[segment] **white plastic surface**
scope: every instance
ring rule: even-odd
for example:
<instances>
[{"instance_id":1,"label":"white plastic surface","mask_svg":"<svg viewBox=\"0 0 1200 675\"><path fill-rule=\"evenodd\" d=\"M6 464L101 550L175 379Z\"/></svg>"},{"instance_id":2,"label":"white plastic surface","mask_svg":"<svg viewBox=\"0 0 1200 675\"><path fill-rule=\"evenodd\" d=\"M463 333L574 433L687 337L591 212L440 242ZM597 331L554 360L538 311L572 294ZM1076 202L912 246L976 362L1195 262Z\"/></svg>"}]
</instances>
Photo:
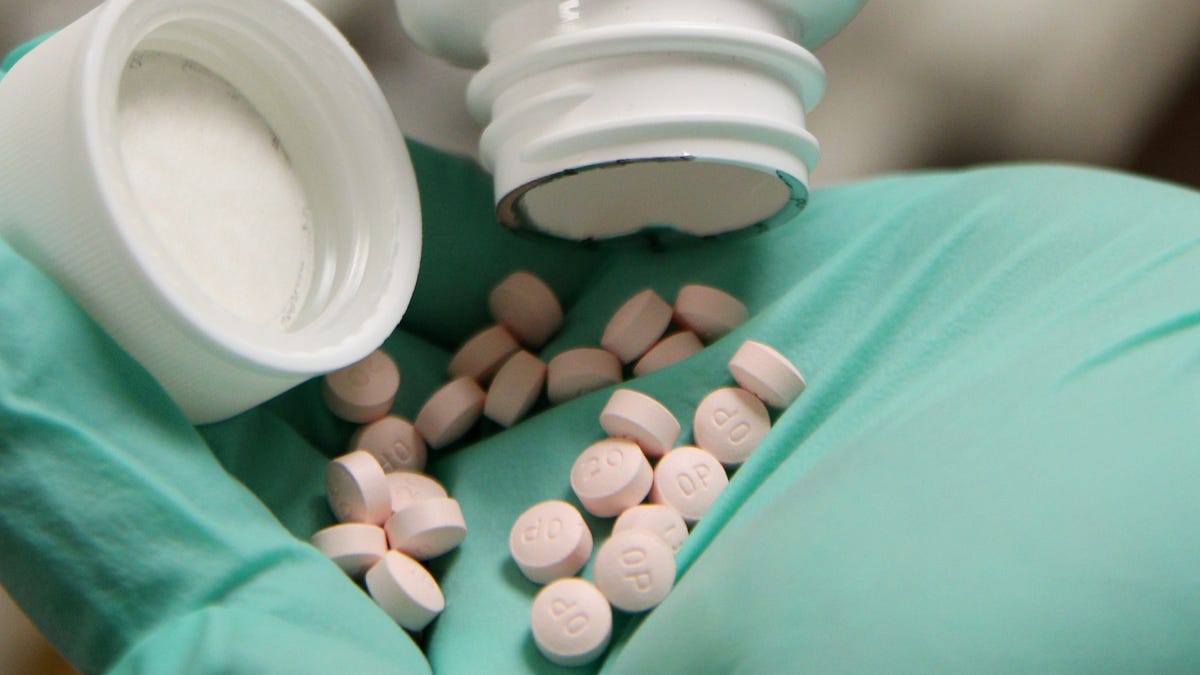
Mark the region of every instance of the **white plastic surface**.
<instances>
[{"instance_id":1,"label":"white plastic surface","mask_svg":"<svg viewBox=\"0 0 1200 675\"><path fill-rule=\"evenodd\" d=\"M600 547L597 553L593 573L596 585L614 607L627 612L641 612L651 609L663 601L673 587L676 574L674 550L658 536L647 532L631 530L615 534Z\"/></svg>"},{"instance_id":2,"label":"white plastic surface","mask_svg":"<svg viewBox=\"0 0 1200 675\"><path fill-rule=\"evenodd\" d=\"M414 286L420 254L420 219L415 179L393 115L372 76L339 32L306 3L295 0L261 3L238 0L109 0L26 55L0 84L0 200L5 206L0 233L15 250L46 272L158 379L193 422L212 422L240 413L303 381L360 360L383 342L402 317ZM243 96L279 138L304 189L316 233L312 292L298 299L295 318L285 327L244 320L216 301L179 265L140 208L119 151L117 122L120 84L131 55L149 49L186 58L210 70ZM183 170L175 187L190 189Z\"/></svg>"},{"instance_id":3,"label":"white plastic surface","mask_svg":"<svg viewBox=\"0 0 1200 675\"><path fill-rule=\"evenodd\" d=\"M738 387L724 387L711 392L702 399L694 414L693 433L697 446L711 453L725 466L735 466L745 461L757 447L769 431L771 424L769 414L763 403L751 393Z\"/></svg>"},{"instance_id":4,"label":"white plastic surface","mask_svg":"<svg viewBox=\"0 0 1200 675\"><path fill-rule=\"evenodd\" d=\"M440 449L459 439L468 432L481 417L487 395L472 377L461 377L448 383L435 392L419 411L414 424L416 428L431 448Z\"/></svg>"},{"instance_id":5,"label":"white plastic surface","mask_svg":"<svg viewBox=\"0 0 1200 675\"><path fill-rule=\"evenodd\" d=\"M400 626L411 631L421 631L445 609L445 598L435 579L422 565L412 558L392 549L366 573L365 578L369 594L384 611Z\"/></svg>"},{"instance_id":6,"label":"white plastic surface","mask_svg":"<svg viewBox=\"0 0 1200 675\"><path fill-rule=\"evenodd\" d=\"M642 504L626 510L616 520L612 529L612 535L631 530L647 532L663 539L674 551L678 551L689 534L686 522L674 508L660 504Z\"/></svg>"},{"instance_id":7,"label":"white plastic surface","mask_svg":"<svg viewBox=\"0 0 1200 675\"><path fill-rule=\"evenodd\" d=\"M562 326L563 314L559 301L551 288L541 279L527 271L517 271L505 278L490 292L488 300L489 310L498 323L506 326L521 343L530 348L539 348Z\"/></svg>"},{"instance_id":8,"label":"white plastic surface","mask_svg":"<svg viewBox=\"0 0 1200 675\"><path fill-rule=\"evenodd\" d=\"M712 454L692 446L682 446L666 454L655 467L653 484L649 497L651 502L671 506L690 524L700 520L728 484L728 477L723 466Z\"/></svg>"},{"instance_id":9,"label":"white plastic surface","mask_svg":"<svg viewBox=\"0 0 1200 675\"><path fill-rule=\"evenodd\" d=\"M669 409L649 395L630 389L617 389L602 410L599 418L601 426L610 437L627 439L635 441L648 457L660 457L672 448L681 431L681 425Z\"/></svg>"},{"instance_id":10,"label":"white plastic surface","mask_svg":"<svg viewBox=\"0 0 1200 675\"><path fill-rule=\"evenodd\" d=\"M590 663L602 655L610 640L612 628L612 611L606 598L594 585L580 578L559 579L546 586L535 596L531 610L531 629L536 646L545 657L557 665L572 667Z\"/></svg>"},{"instance_id":11,"label":"white plastic surface","mask_svg":"<svg viewBox=\"0 0 1200 675\"><path fill-rule=\"evenodd\" d=\"M520 515L511 528L509 538L509 551L521 571L531 581L538 584L545 584L560 578L573 576L586 564L592 552L593 540L591 532L579 511L569 503L557 499L535 504Z\"/></svg>"},{"instance_id":12,"label":"white plastic surface","mask_svg":"<svg viewBox=\"0 0 1200 675\"><path fill-rule=\"evenodd\" d=\"M400 471L420 471L424 469L427 459L427 448L423 439L409 420L393 415L388 415L357 430L350 439L348 451L361 449L370 452L379 462L385 473Z\"/></svg>"},{"instance_id":13,"label":"white plastic surface","mask_svg":"<svg viewBox=\"0 0 1200 675\"><path fill-rule=\"evenodd\" d=\"M759 342L748 340L741 345L728 364L730 372L741 387L751 392L769 406L780 409L788 407L805 389L806 383L801 373L792 362L773 348Z\"/></svg>"},{"instance_id":14,"label":"white plastic surface","mask_svg":"<svg viewBox=\"0 0 1200 675\"><path fill-rule=\"evenodd\" d=\"M358 523L344 523L325 528L313 534L310 540L315 547L337 564L350 577L359 577L382 558L388 549L386 535L383 529L377 525Z\"/></svg>"},{"instance_id":15,"label":"white plastic surface","mask_svg":"<svg viewBox=\"0 0 1200 675\"><path fill-rule=\"evenodd\" d=\"M556 405L590 392L622 381L621 363L616 356L604 349L583 347L561 352L548 363L547 380L547 395L550 402Z\"/></svg>"},{"instance_id":16,"label":"white plastic surface","mask_svg":"<svg viewBox=\"0 0 1200 675\"><path fill-rule=\"evenodd\" d=\"M383 470L374 456L365 451L355 451L333 460L326 466L325 479L327 498L334 515L341 522L354 522L381 525L391 514L391 496Z\"/></svg>"},{"instance_id":17,"label":"white plastic surface","mask_svg":"<svg viewBox=\"0 0 1200 675\"><path fill-rule=\"evenodd\" d=\"M664 334L670 322L672 314L672 307L652 289L645 289L635 295L618 308L606 326L600 340L601 346L619 358L622 363L631 363L647 352Z\"/></svg>"},{"instance_id":18,"label":"white plastic surface","mask_svg":"<svg viewBox=\"0 0 1200 675\"><path fill-rule=\"evenodd\" d=\"M640 377L649 374L667 367L685 359L703 350L703 344L697 335L689 331L683 331L666 337L657 342L649 351L638 360L633 369L634 377Z\"/></svg>"},{"instance_id":19,"label":"white plastic surface","mask_svg":"<svg viewBox=\"0 0 1200 675\"><path fill-rule=\"evenodd\" d=\"M540 396L546 380L547 366L541 359L526 351L520 351L513 355L501 368L492 381L487 393L484 410L484 415L505 428L510 427L526 415L533 407Z\"/></svg>"},{"instance_id":20,"label":"white plastic surface","mask_svg":"<svg viewBox=\"0 0 1200 675\"><path fill-rule=\"evenodd\" d=\"M710 343L722 337L747 320L749 316L748 310L742 302L725 291L714 287L700 284L688 284L681 288L674 304L674 321L679 325L693 332L704 342Z\"/></svg>"},{"instance_id":21,"label":"white plastic surface","mask_svg":"<svg viewBox=\"0 0 1200 675\"><path fill-rule=\"evenodd\" d=\"M322 394L326 404L335 415L350 422L367 423L380 419L389 412L400 384L400 373L395 363L387 353L381 350L375 350L365 358L351 365L327 374L322 380Z\"/></svg>"},{"instance_id":22,"label":"white plastic surface","mask_svg":"<svg viewBox=\"0 0 1200 675\"><path fill-rule=\"evenodd\" d=\"M573 466L570 475L571 487L585 509L597 517L612 517L644 500L650 489L653 479L653 470L640 447L632 441L621 439L606 439L593 444L580 454Z\"/></svg>"},{"instance_id":23,"label":"white plastic surface","mask_svg":"<svg viewBox=\"0 0 1200 675\"><path fill-rule=\"evenodd\" d=\"M427 475L415 472L405 471L401 471L386 474L385 478L391 498L391 509L393 513L403 509L417 500L447 498L448 494L444 487L436 480Z\"/></svg>"},{"instance_id":24,"label":"white plastic surface","mask_svg":"<svg viewBox=\"0 0 1200 675\"><path fill-rule=\"evenodd\" d=\"M438 557L457 547L465 538L467 530L461 509L457 501L451 498L428 498L414 501L403 507L388 518L384 527L387 534L390 548L400 551L418 560L426 560Z\"/></svg>"},{"instance_id":25,"label":"white plastic surface","mask_svg":"<svg viewBox=\"0 0 1200 675\"><path fill-rule=\"evenodd\" d=\"M486 385L504 363L521 348L509 330L502 325L495 325L481 331L470 338L454 355L448 365L448 371L451 377L471 377L482 385Z\"/></svg>"}]
</instances>

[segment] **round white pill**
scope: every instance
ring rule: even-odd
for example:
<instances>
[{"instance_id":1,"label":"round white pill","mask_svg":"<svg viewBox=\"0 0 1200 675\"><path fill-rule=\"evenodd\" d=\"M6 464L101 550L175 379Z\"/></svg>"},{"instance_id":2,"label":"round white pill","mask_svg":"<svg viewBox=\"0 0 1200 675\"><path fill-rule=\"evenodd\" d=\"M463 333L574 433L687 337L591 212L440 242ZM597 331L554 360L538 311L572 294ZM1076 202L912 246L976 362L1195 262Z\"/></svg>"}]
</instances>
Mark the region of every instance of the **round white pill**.
<instances>
[{"instance_id":1,"label":"round white pill","mask_svg":"<svg viewBox=\"0 0 1200 675\"><path fill-rule=\"evenodd\" d=\"M642 504L626 510L617 519L612 528L612 535L631 530L645 531L662 539L677 552L690 533L681 515L671 507L660 504Z\"/></svg>"},{"instance_id":2,"label":"round white pill","mask_svg":"<svg viewBox=\"0 0 1200 675\"><path fill-rule=\"evenodd\" d=\"M755 341L747 340L741 345L728 364L729 370L739 385L759 398L769 406L779 409L786 408L802 393L806 386L803 376L793 363L773 348Z\"/></svg>"},{"instance_id":3,"label":"round white pill","mask_svg":"<svg viewBox=\"0 0 1200 675\"><path fill-rule=\"evenodd\" d=\"M611 636L612 624L612 611L607 599L594 585L580 578L569 578L555 581L541 589L535 597L531 610L531 627L536 646L547 659L558 665L570 667L591 663L605 651Z\"/></svg>"},{"instance_id":4,"label":"round white pill","mask_svg":"<svg viewBox=\"0 0 1200 675\"><path fill-rule=\"evenodd\" d=\"M601 412L599 418L601 426L610 437L630 439L640 446L647 456L660 457L672 448L681 431L681 425L673 414L662 404L646 394L628 389L617 389L612 395Z\"/></svg>"},{"instance_id":5,"label":"round white pill","mask_svg":"<svg viewBox=\"0 0 1200 675\"><path fill-rule=\"evenodd\" d=\"M457 501L451 498L432 498L414 501L393 514L386 522L384 527L391 548L402 552L418 560L426 560L438 557L457 547L466 536L466 526L461 509Z\"/></svg>"},{"instance_id":6,"label":"round white pill","mask_svg":"<svg viewBox=\"0 0 1200 675\"><path fill-rule=\"evenodd\" d=\"M326 405L337 416L350 422L365 423L381 418L389 412L400 384L400 373L394 361L383 350L376 350L359 362L327 374L322 380L321 390Z\"/></svg>"},{"instance_id":7,"label":"round white pill","mask_svg":"<svg viewBox=\"0 0 1200 675\"><path fill-rule=\"evenodd\" d=\"M604 349L590 348L577 348L560 353L549 362L547 373L547 394L551 403L556 405L576 397L622 381L621 365L617 357Z\"/></svg>"},{"instance_id":8,"label":"round white pill","mask_svg":"<svg viewBox=\"0 0 1200 675\"><path fill-rule=\"evenodd\" d=\"M333 460L326 466L325 483L328 501L335 516L340 522L354 522L380 525L391 515L391 498L383 469L373 455L365 451L356 451Z\"/></svg>"},{"instance_id":9,"label":"round white pill","mask_svg":"<svg viewBox=\"0 0 1200 675\"><path fill-rule=\"evenodd\" d=\"M393 415L388 415L357 430L351 437L348 450L365 450L374 456L386 473L398 471L420 471L424 469L427 459L427 451L426 444L411 422L404 418Z\"/></svg>"},{"instance_id":10,"label":"round white pill","mask_svg":"<svg viewBox=\"0 0 1200 675\"><path fill-rule=\"evenodd\" d=\"M368 592L378 605L400 626L411 631L423 630L445 608L445 599L433 576L419 563L407 555L393 550L386 553L380 561L366 572L366 583Z\"/></svg>"},{"instance_id":11,"label":"round white pill","mask_svg":"<svg viewBox=\"0 0 1200 675\"><path fill-rule=\"evenodd\" d=\"M469 377L460 377L446 384L434 393L419 411L414 424L428 445L439 450L459 439L468 432L481 417L486 397L485 393L476 381Z\"/></svg>"},{"instance_id":12,"label":"round white pill","mask_svg":"<svg viewBox=\"0 0 1200 675\"><path fill-rule=\"evenodd\" d=\"M694 414L693 433L697 446L711 453L722 463L728 466L739 465L747 459L770 429L769 413L761 400L746 390L736 387L725 387L711 392L701 401Z\"/></svg>"},{"instance_id":13,"label":"round white pill","mask_svg":"<svg viewBox=\"0 0 1200 675\"><path fill-rule=\"evenodd\" d=\"M599 548L594 566L595 584L614 607L627 612L642 612L657 606L667 595L675 583L676 567L673 549L660 538L652 534L635 530L615 534Z\"/></svg>"},{"instance_id":14,"label":"round white pill","mask_svg":"<svg viewBox=\"0 0 1200 675\"><path fill-rule=\"evenodd\" d=\"M391 508L393 513L402 509L412 503L419 500L444 498L448 497L448 493L442 485L434 479L421 473L403 471L390 473L385 476L391 497Z\"/></svg>"},{"instance_id":15,"label":"round white pill","mask_svg":"<svg viewBox=\"0 0 1200 675\"><path fill-rule=\"evenodd\" d=\"M617 356L622 363L629 363L639 358L663 336L670 322L673 311L670 305L651 289L646 289L633 296L616 311L604 329L600 343L602 347Z\"/></svg>"},{"instance_id":16,"label":"round white pill","mask_svg":"<svg viewBox=\"0 0 1200 675\"><path fill-rule=\"evenodd\" d=\"M723 466L712 454L693 446L682 446L667 453L655 467L653 485L649 495L652 502L672 507L689 523L697 522L708 510L728 483L728 478Z\"/></svg>"},{"instance_id":17,"label":"round white pill","mask_svg":"<svg viewBox=\"0 0 1200 675\"><path fill-rule=\"evenodd\" d=\"M511 426L528 414L538 400L546 380L547 365L537 357L526 351L519 351L511 356L495 376L487 392L483 415L506 428Z\"/></svg>"},{"instance_id":18,"label":"round white pill","mask_svg":"<svg viewBox=\"0 0 1200 675\"><path fill-rule=\"evenodd\" d=\"M633 375L639 377L660 370L685 359L703 350L703 344L694 332L684 331L662 339L643 356L638 360L633 369Z\"/></svg>"},{"instance_id":19,"label":"round white pill","mask_svg":"<svg viewBox=\"0 0 1200 675\"><path fill-rule=\"evenodd\" d=\"M545 584L560 578L573 576L587 563L593 548L593 536L579 511L569 503L558 500L540 502L528 509L518 517L510 531L509 542L510 553L524 575L534 583Z\"/></svg>"},{"instance_id":20,"label":"round white pill","mask_svg":"<svg viewBox=\"0 0 1200 675\"><path fill-rule=\"evenodd\" d=\"M489 310L497 322L506 326L521 343L532 348L540 347L562 326L563 312L553 291L540 279L529 272L517 271L505 278L490 292L488 300Z\"/></svg>"},{"instance_id":21,"label":"round white pill","mask_svg":"<svg viewBox=\"0 0 1200 675\"><path fill-rule=\"evenodd\" d=\"M683 287L678 293L674 307L674 320L678 325L695 333L706 342L712 342L728 333L748 319L749 313L745 305L727 292L710 286L695 284L690 284Z\"/></svg>"},{"instance_id":22,"label":"round white pill","mask_svg":"<svg viewBox=\"0 0 1200 675\"><path fill-rule=\"evenodd\" d=\"M448 371L452 377L471 377L481 384L487 383L509 357L522 348L504 325L495 325L476 334L465 343L452 358L448 365Z\"/></svg>"},{"instance_id":23,"label":"round white pill","mask_svg":"<svg viewBox=\"0 0 1200 675\"><path fill-rule=\"evenodd\" d=\"M311 544L333 561L349 576L358 577L382 558L388 549L385 531L377 525L358 523L346 523L325 528L313 534L310 540Z\"/></svg>"},{"instance_id":24,"label":"round white pill","mask_svg":"<svg viewBox=\"0 0 1200 675\"><path fill-rule=\"evenodd\" d=\"M599 517L612 517L644 500L653 482L653 470L640 447L634 442L623 439L606 439L590 445L577 459L570 473L570 483L577 497L588 512Z\"/></svg>"}]
</instances>

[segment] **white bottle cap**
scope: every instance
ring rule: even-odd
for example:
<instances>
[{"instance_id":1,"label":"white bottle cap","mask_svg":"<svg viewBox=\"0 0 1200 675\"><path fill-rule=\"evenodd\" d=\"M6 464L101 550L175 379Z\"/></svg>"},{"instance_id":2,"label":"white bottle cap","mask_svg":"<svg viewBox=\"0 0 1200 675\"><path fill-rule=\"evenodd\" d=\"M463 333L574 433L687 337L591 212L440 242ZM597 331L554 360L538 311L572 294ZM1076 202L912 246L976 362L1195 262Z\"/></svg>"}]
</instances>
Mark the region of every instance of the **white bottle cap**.
<instances>
[{"instance_id":1,"label":"white bottle cap","mask_svg":"<svg viewBox=\"0 0 1200 675\"><path fill-rule=\"evenodd\" d=\"M624 2L494 2L398 0L402 22L417 43L462 65L482 68L469 84L468 103L476 119L486 125L479 150L484 164L494 173L498 218L509 227L529 227L571 240L606 239L657 226L703 237L791 217L807 203L809 174L819 155L818 143L806 127L806 115L823 95L826 74L809 50L826 41L852 19L864 0L628 0Z\"/></svg>"},{"instance_id":2,"label":"white bottle cap","mask_svg":"<svg viewBox=\"0 0 1200 675\"><path fill-rule=\"evenodd\" d=\"M118 342L152 373L193 422L215 421L239 413L311 377L357 362L379 346L403 316L416 280L420 250L420 215L414 175L393 115L365 65L337 30L307 3L296 0L109 0L23 57L0 83L0 225L0 236L65 288ZM132 57L147 53L163 54L195 64L224 82L257 112L286 153L311 218L312 275L285 322L266 323L250 320L214 298L202 281L185 272L178 253L173 253L133 182L119 143L121 91ZM191 188L182 171L171 187Z\"/></svg>"}]
</instances>

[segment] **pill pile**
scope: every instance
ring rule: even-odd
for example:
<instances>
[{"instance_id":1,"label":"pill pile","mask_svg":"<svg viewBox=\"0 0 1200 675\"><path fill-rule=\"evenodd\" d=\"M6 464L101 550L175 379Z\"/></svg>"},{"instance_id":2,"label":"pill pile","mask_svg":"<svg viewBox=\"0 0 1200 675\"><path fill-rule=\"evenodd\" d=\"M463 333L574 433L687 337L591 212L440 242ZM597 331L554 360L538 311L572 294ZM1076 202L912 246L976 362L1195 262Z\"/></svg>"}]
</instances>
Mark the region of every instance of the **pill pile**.
<instances>
[{"instance_id":1,"label":"pill pile","mask_svg":"<svg viewBox=\"0 0 1200 675\"><path fill-rule=\"evenodd\" d=\"M427 399L412 422L390 413L401 379L396 363L382 350L323 378L321 392L331 413L362 426L351 436L348 453L331 461L326 470L327 499L339 524L316 532L311 542L351 576L364 579L368 593L401 627L420 632L443 610L445 602L436 581L421 562L449 552L463 541L467 529L459 506L435 480L422 473L430 450L441 450L461 439L484 417L507 429L529 415L543 399L554 405L623 381L626 370L636 377L673 365L730 332L749 317L745 305L722 290L694 283L681 288L673 306L651 289L641 290L618 308L604 328L597 347L583 346L561 352L547 363L536 353L562 328L563 311L551 288L534 275L520 270L503 279L488 295L488 308L495 323L470 337L448 362L448 380ZM784 409L805 389L804 377L788 359L764 343L746 340L727 364L736 386L720 387L703 398L695 410L692 445L678 443L682 428L674 413L649 395L629 388L615 389L598 417L606 437L586 447L573 464L568 479L577 502L592 516L616 519L610 537L597 548L587 523L575 505L556 499L535 504L519 516L509 532L509 553L524 576L543 587L532 600L531 626L535 644L548 659L560 665L583 665L602 655L611 637L613 609L637 614L657 606L675 585L675 553L729 482L729 473L746 460L771 428L769 408ZM577 577L594 554L593 583Z\"/></svg>"},{"instance_id":2,"label":"pill pile","mask_svg":"<svg viewBox=\"0 0 1200 675\"><path fill-rule=\"evenodd\" d=\"M609 437L589 445L577 458L568 476L572 490L584 510L599 518L617 517L610 537L596 552L591 583L576 576L591 557L594 539L581 513L567 502L554 500L537 503L519 516L510 531L509 545L512 558L528 580L545 586L535 596L531 610L531 629L537 647L548 660L563 666L583 665L602 655L611 637L613 608L631 614L650 610L666 598L676 579L675 554L688 536L690 526L700 521L729 482L728 472L747 460L771 427L767 406L784 409L804 391L805 380L793 364L771 347L748 339L741 346L727 365L738 387L722 387L705 396L696 409L693 422L694 445L677 445L682 426L668 408L645 393L623 388L614 391L599 415L600 426ZM638 300L639 312L650 306Z\"/></svg>"}]
</instances>

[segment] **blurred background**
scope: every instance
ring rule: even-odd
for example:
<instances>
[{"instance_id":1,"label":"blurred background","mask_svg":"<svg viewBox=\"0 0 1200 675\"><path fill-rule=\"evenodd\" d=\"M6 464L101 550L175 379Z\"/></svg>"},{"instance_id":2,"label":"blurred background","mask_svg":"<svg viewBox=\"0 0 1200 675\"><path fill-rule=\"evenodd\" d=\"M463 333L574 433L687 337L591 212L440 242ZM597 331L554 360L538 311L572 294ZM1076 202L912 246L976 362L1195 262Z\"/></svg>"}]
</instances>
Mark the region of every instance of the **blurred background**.
<instances>
[{"instance_id":1,"label":"blurred background","mask_svg":"<svg viewBox=\"0 0 1200 675\"><path fill-rule=\"evenodd\" d=\"M1014 161L1057 161L1110 167L1200 187L1200 6L1193 0L870 0L858 18L840 35L816 53L828 71L828 94L809 119L809 127L822 143L823 157L812 179L816 186L861 179L890 172ZM410 137L460 154L473 155L479 129L466 113L463 95L470 72L447 66L417 51L402 35L391 0L311 0L339 26L368 62L394 107L402 130ZM0 589L0 675L73 672ZM66 24L99 4L98 0L0 0L0 54L33 36Z\"/></svg>"}]
</instances>

